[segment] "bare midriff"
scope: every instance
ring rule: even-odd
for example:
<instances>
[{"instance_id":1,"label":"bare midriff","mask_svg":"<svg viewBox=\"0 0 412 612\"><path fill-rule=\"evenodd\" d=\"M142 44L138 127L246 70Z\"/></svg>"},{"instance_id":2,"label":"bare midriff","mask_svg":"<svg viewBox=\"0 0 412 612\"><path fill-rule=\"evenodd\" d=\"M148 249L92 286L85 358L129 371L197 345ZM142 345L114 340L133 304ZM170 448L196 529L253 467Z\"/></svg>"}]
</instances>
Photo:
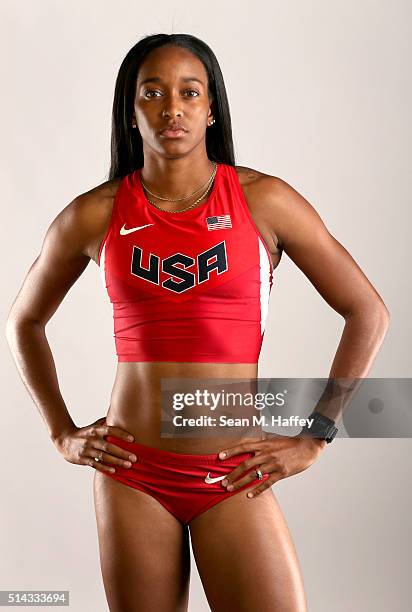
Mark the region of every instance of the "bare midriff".
<instances>
[{"instance_id":1,"label":"bare midriff","mask_svg":"<svg viewBox=\"0 0 412 612\"><path fill-rule=\"evenodd\" d=\"M119 362L112 392L110 405L106 419L107 424L121 427L135 436L135 442L155 448L178 453L201 454L216 453L242 442L262 439L263 435L257 426L253 431L253 436L246 436L232 427L229 436L227 431L220 433L191 437L166 437L161 433L162 405L162 378L193 378L205 385L205 379L230 379L234 378L245 379L255 379L258 375L258 365L254 363L210 363L176 362Z\"/></svg>"}]
</instances>

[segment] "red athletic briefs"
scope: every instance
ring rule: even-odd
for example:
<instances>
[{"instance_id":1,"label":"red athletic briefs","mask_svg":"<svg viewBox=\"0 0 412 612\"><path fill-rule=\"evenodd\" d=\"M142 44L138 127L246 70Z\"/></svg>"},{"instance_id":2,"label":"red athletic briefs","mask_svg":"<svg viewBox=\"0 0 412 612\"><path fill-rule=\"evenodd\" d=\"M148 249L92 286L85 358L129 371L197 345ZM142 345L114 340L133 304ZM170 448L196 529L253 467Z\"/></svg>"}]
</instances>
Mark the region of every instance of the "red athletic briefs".
<instances>
[{"instance_id":1,"label":"red athletic briefs","mask_svg":"<svg viewBox=\"0 0 412 612\"><path fill-rule=\"evenodd\" d=\"M194 518L221 501L267 479L269 475L264 473L262 481L255 479L235 491L228 492L222 485L221 481L209 483L205 482L206 477L213 479L228 475L234 468L247 458L254 456L252 452L244 453L225 459L219 459L218 453L201 455L176 453L157 449L134 442L128 442L116 436L108 435L105 440L135 454L138 460L129 468L115 466L115 473L103 472L108 476L152 496L183 524L187 524ZM256 468L251 468L241 475L243 476Z\"/></svg>"},{"instance_id":2,"label":"red athletic briefs","mask_svg":"<svg viewBox=\"0 0 412 612\"><path fill-rule=\"evenodd\" d=\"M118 361L165 362L257 363L261 348L267 316L273 269L269 251L254 222L243 194L235 167L219 162L212 190L206 202L181 213L172 213L158 209L147 201L140 179L140 168L122 178L114 200L111 221L99 250L101 277L113 307L115 345Z\"/></svg>"}]
</instances>

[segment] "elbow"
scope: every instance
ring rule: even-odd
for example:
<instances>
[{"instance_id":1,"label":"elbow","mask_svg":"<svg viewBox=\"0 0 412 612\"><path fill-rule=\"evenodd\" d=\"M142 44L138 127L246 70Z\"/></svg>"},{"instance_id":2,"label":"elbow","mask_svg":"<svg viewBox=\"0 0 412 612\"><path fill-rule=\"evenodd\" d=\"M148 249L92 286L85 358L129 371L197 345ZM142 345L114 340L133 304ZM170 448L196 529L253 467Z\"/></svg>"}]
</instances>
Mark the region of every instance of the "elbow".
<instances>
[{"instance_id":1,"label":"elbow","mask_svg":"<svg viewBox=\"0 0 412 612\"><path fill-rule=\"evenodd\" d=\"M383 302L383 315L386 326L386 330L387 329L389 328L390 318L390 312L386 305Z\"/></svg>"},{"instance_id":2,"label":"elbow","mask_svg":"<svg viewBox=\"0 0 412 612\"><path fill-rule=\"evenodd\" d=\"M384 333L385 335L389 327L390 317L390 312L387 306L380 297L376 302L374 309L374 315L380 323Z\"/></svg>"},{"instance_id":3,"label":"elbow","mask_svg":"<svg viewBox=\"0 0 412 612\"><path fill-rule=\"evenodd\" d=\"M24 330L28 329L28 326L32 327L34 325L38 326L40 324L38 322L16 313L12 309L7 317L5 326L4 330L6 339L11 349L14 344L17 336L22 334Z\"/></svg>"},{"instance_id":4,"label":"elbow","mask_svg":"<svg viewBox=\"0 0 412 612\"><path fill-rule=\"evenodd\" d=\"M350 311L345 318L347 320L354 319L366 321L370 326L372 323L374 328L379 331L382 336L385 336L388 330L390 321L390 312L388 308L381 298L379 297L364 303L359 304Z\"/></svg>"},{"instance_id":5,"label":"elbow","mask_svg":"<svg viewBox=\"0 0 412 612\"><path fill-rule=\"evenodd\" d=\"M9 316L6 321L5 330L5 334L6 340L9 348L13 353L14 339L16 335L16 326L13 320Z\"/></svg>"},{"instance_id":6,"label":"elbow","mask_svg":"<svg viewBox=\"0 0 412 612\"><path fill-rule=\"evenodd\" d=\"M15 326L15 320L12 314L11 310L6 319L5 329L4 327L4 329L6 338L9 342L9 338Z\"/></svg>"},{"instance_id":7,"label":"elbow","mask_svg":"<svg viewBox=\"0 0 412 612\"><path fill-rule=\"evenodd\" d=\"M373 318L373 324L376 331L377 338L378 336L382 343L385 338L389 328L390 314L389 310L383 302L376 311L372 314Z\"/></svg>"},{"instance_id":8,"label":"elbow","mask_svg":"<svg viewBox=\"0 0 412 612\"><path fill-rule=\"evenodd\" d=\"M16 334L16 332L19 326L19 323L17 319L13 314L11 311L6 320L6 324L4 330L6 339L10 347L12 346L13 340Z\"/></svg>"},{"instance_id":9,"label":"elbow","mask_svg":"<svg viewBox=\"0 0 412 612\"><path fill-rule=\"evenodd\" d=\"M390 315L388 308L384 304L376 315L377 327L380 332L382 339L386 336L388 329L389 329Z\"/></svg>"},{"instance_id":10,"label":"elbow","mask_svg":"<svg viewBox=\"0 0 412 612\"><path fill-rule=\"evenodd\" d=\"M6 338L9 342L10 337L14 334L15 330L18 325L18 313L17 308L14 302L9 309L6 319L6 324L4 329Z\"/></svg>"}]
</instances>

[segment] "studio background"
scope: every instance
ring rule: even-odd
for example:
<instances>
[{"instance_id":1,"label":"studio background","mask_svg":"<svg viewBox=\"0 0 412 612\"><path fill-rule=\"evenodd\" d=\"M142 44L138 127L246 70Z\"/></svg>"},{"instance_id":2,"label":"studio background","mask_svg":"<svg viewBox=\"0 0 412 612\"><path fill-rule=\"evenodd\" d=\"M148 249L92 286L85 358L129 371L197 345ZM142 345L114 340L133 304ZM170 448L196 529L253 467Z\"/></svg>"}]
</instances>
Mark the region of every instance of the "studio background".
<instances>
[{"instance_id":1,"label":"studio background","mask_svg":"<svg viewBox=\"0 0 412 612\"><path fill-rule=\"evenodd\" d=\"M411 305L410 243L411 41L411 4L405 0L338 0L234 2L114 2L46 1L16 3L5 0L0 7L2 85L1 110L2 135L1 314L4 325L12 302L40 249L46 230L59 211L75 197L108 179L111 109L116 75L124 55L142 36L155 33L189 33L201 37L215 52L225 79L231 112L237 165L247 166L285 179L316 208L331 233L350 252L384 300L391 313L390 328L369 377L410 377ZM336 439L307 471L277 483L274 489L292 534L302 568L310 612L335 612L404 612L410 607L411 520L411 444L409 439ZM19 376L3 333L0 341L2 398L0 482L3 495L0 513L0 589L69 590L71 611L108 610L100 570L92 491L93 469L69 464L54 449L45 426ZM116 368L111 307L100 280L98 267L91 261L46 328L64 399L77 426L87 425L107 413ZM326 304L307 279L284 253L274 279L259 372L260 377L327 377L345 321ZM209 610L193 559L189 611L202 612Z\"/></svg>"}]
</instances>

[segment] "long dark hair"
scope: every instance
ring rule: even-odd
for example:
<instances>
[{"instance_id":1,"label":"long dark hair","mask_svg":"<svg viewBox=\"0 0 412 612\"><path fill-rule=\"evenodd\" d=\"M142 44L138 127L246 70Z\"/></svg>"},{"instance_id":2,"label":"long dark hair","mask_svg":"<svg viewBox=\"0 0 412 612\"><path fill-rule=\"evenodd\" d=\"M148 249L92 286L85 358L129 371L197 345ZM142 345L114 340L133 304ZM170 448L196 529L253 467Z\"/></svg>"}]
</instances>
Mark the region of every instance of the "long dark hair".
<instances>
[{"instance_id":1,"label":"long dark hair","mask_svg":"<svg viewBox=\"0 0 412 612\"><path fill-rule=\"evenodd\" d=\"M108 180L121 177L144 165L142 140L139 130L131 128L134 105L136 82L139 68L148 53L156 48L167 45L183 47L193 53L204 65L208 79L208 92L210 99L214 101L214 113L215 123L206 129L206 147L208 158L219 163L224 163L234 166L235 162L230 113L226 90L219 64L213 52L207 44L195 36L187 34L153 34L140 39L128 52L122 62L116 79L112 115L111 148L111 162Z\"/></svg>"}]
</instances>

